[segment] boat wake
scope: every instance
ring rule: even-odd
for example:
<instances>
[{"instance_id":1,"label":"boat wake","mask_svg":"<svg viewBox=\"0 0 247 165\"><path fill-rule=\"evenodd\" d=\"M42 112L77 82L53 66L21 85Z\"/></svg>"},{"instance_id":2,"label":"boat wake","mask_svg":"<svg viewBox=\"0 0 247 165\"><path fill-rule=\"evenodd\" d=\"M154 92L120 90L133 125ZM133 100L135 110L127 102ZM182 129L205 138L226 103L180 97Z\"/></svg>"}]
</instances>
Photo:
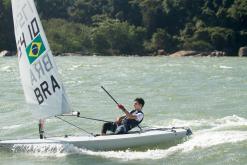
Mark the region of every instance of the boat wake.
<instances>
[{"instance_id":1,"label":"boat wake","mask_svg":"<svg viewBox=\"0 0 247 165\"><path fill-rule=\"evenodd\" d=\"M246 129L247 123L247 119L239 117L234 115L235 116L229 116L219 119L210 122L202 119L201 123L205 128L194 132L192 136L185 142L169 148L167 149L151 149L144 151L135 151L131 150L119 151L94 151L78 148L72 145L55 144L29 145L16 145L12 148L14 152L21 152L33 154L39 156L53 156L57 157L69 155L73 154L77 154L95 156L99 156L104 158L108 158L119 159L124 161L128 160L145 159L158 159L165 158L169 156L178 154L191 152L195 150L200 150L220 145L232 143L236 143L240 142L247 141L247 133ZM193 128L193 126L199 127L201 121L183 121L179 120L178 124L185 122L189 123L188 127L189 126Z\"/></svg>"}]
</instances>

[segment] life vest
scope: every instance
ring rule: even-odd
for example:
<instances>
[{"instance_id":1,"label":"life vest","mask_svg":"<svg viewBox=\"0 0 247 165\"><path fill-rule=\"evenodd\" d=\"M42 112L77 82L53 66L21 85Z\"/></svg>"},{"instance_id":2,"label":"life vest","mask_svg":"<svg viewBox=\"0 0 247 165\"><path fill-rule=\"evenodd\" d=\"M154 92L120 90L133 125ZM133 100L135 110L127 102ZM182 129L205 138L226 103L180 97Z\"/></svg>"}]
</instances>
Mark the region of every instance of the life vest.
<instances>
[{"instance_id":1,"label":"life vest","mask_svg":"<svg viewBox=\"0 0 247 165\"><path fill-rule=\"evenodd\" d=\"M144 114L142 111L138 111L137 114L140 113L142 113L143 115L143 117L141 121L138 121L134 119L128 119L127 117L123 120L122 124L125 125L125 126L127 130L128 131L137 126L141 123L144 118ZM133 110L129 113L132 114L136 111L138 110Z\"/></svg>"}]
</instances>

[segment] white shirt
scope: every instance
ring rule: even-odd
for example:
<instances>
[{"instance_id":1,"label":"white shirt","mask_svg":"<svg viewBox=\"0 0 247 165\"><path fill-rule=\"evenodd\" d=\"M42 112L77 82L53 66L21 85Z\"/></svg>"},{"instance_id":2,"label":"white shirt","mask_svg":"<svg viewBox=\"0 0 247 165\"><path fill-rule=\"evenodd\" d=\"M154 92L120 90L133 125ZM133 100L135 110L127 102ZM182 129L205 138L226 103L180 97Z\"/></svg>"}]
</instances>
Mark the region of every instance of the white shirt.
<instances>
[{"instance_id":1,"label":"white shirt","mask_svg":"<svg viewBox=\"0 0 247 165\"><path fill-rule=\"evenodd\" d=\"M135 120L139 122L143 119L144 115L138 111L137 110L133 113L132 114L132 115L137 117L136 118Z\"/></svg>"}]
</instances>

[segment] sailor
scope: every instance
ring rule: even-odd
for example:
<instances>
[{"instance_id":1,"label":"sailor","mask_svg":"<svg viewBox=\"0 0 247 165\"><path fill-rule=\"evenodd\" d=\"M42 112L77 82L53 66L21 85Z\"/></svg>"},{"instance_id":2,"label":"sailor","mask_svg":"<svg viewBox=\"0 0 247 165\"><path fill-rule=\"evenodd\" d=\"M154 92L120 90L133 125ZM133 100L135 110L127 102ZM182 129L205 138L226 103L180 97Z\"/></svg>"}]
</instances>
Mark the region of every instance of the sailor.
<instances>
[{"instance_id":1,"label":"sailor","mask_svg":"<svg viewBox=\"0 0 247 165\"><path fill-rule=\"evenodd\" d=\"M134 110L130 111L127 111L125 107L121 104L118 104L118 108L124 112L125 114L126 115L117 118L115 122L109 122L104 124L102 128L101 134L106 136L106 132L109 131L113 132L115 134L124 134L126 133L133 128L139 125L142 121L144 117L144 112L143 114L142 109L145 103L143 99L141 98L136 98L134 101Z\"/></svg>"}]
</instances>

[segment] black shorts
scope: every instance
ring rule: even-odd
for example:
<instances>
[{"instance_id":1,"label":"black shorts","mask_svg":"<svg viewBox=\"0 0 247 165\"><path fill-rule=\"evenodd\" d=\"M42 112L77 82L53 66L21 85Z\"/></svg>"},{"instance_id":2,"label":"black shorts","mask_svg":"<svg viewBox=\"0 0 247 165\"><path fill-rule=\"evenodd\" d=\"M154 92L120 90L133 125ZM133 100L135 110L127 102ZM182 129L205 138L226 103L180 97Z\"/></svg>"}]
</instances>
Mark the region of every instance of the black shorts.
<instances>
[{"instance_id":1,"label":"black shorts","mask_svg":"<svg viewBox=\"0 0 247 165\"><path fill-rule=\"evenodd\" d=\"M115 132L117 127L117 124L114 122L107 122L109 123L104 123L104 125L103 125L101 133L106 133L108 131Z\"/></svg>"}]
</instances>

